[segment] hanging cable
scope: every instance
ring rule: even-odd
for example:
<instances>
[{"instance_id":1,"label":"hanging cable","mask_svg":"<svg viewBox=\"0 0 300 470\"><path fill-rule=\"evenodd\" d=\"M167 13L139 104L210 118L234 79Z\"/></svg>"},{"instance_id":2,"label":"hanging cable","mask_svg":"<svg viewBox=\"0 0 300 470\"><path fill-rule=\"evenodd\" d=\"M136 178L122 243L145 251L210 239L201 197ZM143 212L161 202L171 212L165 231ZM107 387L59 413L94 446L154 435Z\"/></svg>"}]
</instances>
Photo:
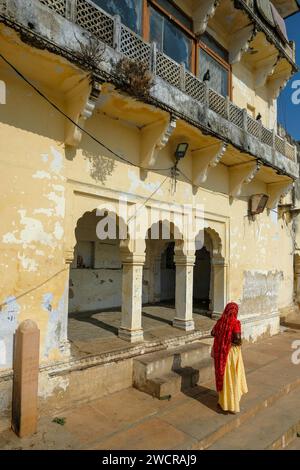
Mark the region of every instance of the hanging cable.
<instances>
[{"instance_id":1,"label":"hanging cable","mask_svg":"<svg viewBox=\"0 0 300 470\"><path fill-rule=\"evenodd\" d=\"M0 52L0 56L5 63L12 69L13 69L18 76L24 81L40 96L46 101L58 112L62 115L70 122L91 139L109 152L117 158L135 167L139 168L143 170L158 171L167 171L172 170L173 166L166 168L150 168L141 166L136 164L132 162L126 158L118 154L97 138L77 123L69 116L58 106L51 100L42 92L28 79L7 59Z\"/></svg>"},{"instance_id":2,"label":"hanging cable","mask_svg":"<svg viewBox=\"0 0 300 470\"><path fill-rule=\"evenodd\" d=\"M130 221L137 216L137 214L144 208L147 203L161 188L164 184L168 178L170 176L166 176L162 182L153 192L147 199L144 200L142 204L136 211L128 220L127 224L129 225Z\"/></svg>"}]
</instances>

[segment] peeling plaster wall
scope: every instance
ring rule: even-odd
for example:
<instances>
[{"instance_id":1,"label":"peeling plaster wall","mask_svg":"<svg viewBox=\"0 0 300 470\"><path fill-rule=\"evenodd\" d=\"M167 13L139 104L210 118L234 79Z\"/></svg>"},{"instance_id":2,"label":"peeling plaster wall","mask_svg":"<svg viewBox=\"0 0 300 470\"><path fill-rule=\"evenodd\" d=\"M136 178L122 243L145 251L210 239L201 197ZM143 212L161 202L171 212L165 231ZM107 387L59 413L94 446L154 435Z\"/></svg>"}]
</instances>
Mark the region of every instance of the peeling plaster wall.
<instances>
[{"instance_id":1,"label":"peeling plaster wall","mask_svg":"<svg viewBox=\"0 0 300 470\"><path fill-rule=\"evenodd\" d=\"M254 340L264 333L274 334L279 331L279 309L293 304L293 242L291 236L292 224L283 218L279 218L277 211L267 211L257 216L254 221L250 221L247 216L247 201L234 201L231 207L230 255L230 299L237 301L240 305L240 313L247 323L248 336ZM264 183L254 182L247 187L247 194L265 192ZM273 318L267 318L273 314Z\"/></svg>"},{"instance_id":2,"label":"peeling plaster wall","mask_svg":"<svg viewBox=\"0 0 300 470\"><path fill-rule=\"evenodd\" d=\"M1 284L0 301L0 368L9 368L12 364L13 335L19 323L28 318L35 320L41 332L41 360L52 360L60 356L59 345L66 337L65 310L67 306L65 285L68 281L63 258L63 249L65 213L64 149L58 142L62 140L63 120L54 112L22 82L6 69L1 69L0 74L6 82L6 104L0 107L0 156L1 178L0 269Z\"/></svg>"},{"instance_id":3,"label":"peeling plaster wall","mask_svg":"<svg viewBox=\"0 0 300 470\"><path fill-rule=\"evenodd\" d=\"M93 237L86 233L81 233L81 239L95 241L95 269L71 269L71 281L69 287L69 268L64 258L75 246L74 234L78 220L84 213L124 195L131 201L144 201L149 197L156 203L204 204L206 226L215 230L222 243L222 254L226 263L226 300L235 300L240 303L245 336L253 340L264 334L276 334L279 325L278 310L293 303L293 247L291 237L291 223L284 219L279 219L275 212L265 212L252 221L247 218L247 199L250 194L266 192L266 185L257 178L251 183L243 187L240 198L232 200L228 197L229 181L229 169L222 163L209 171L207 180L195 194L190 184L179 175L175 192L174 181L168 179L163 183L167 172L149 172L142 177L139 169L117 160L107 151L85 136L77 150L63 146L65 121L56 112L2 64L0 68L0 78L6 84L6 103L0 106L1 223L0 228L0 306L0 369L11 368L13 335L18 324L28 318L36 321L41 333L41 364L50 363L63 359L62 345L67 338L68 299L70 286L70 311L80 310L88 304L89 309L121 304L121 269L117 249L100 244L95 237L94 227L86 226L87 233L92 229ZM140 153L140 125L144 122L151 123L167 115L133 99L129 106L115 97L105 109L98 109L86 124L86 129L120 155L138 164ZM38 70L41 75L40 87L57 103L64 107L63 85L69 78L59 59L49 55L50 66L47 70L38 62L44 52L30 49L32 64L26 54L18 56L23 72L28 75ZM48 382L44 378L41 383L41 395L45 397L68 392L68 381L62 378ZM169 169L174 154L172 145L168 144L158 155L159 167ZM191 155L189 153L180 163L182 171L191 179L193 175ZM6 387L0 399L0 408L8 405L10 389ZM46 87L50 80L60 87L61 93ZM182 127L187 139L195 137L190 129ZM143 297L147 302L147 287L144 276ZM121 112L128 113L128 121L118 116ZM6 52L14 52L12 45ZM50 69L54 76L47 76ZM150 196L158 188L155 197ZM190 100L184 104L190 106Z\"/></svg>"}]
</instances>

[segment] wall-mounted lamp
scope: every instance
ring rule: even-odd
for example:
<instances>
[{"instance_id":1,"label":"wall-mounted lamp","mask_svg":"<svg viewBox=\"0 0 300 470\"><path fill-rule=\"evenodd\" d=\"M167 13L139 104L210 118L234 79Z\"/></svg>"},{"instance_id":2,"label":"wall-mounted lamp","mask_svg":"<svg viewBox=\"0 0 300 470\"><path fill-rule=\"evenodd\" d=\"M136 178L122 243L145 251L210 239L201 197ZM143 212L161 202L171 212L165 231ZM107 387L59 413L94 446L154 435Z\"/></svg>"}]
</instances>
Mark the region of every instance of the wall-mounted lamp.
<instances>
[{"instance_id":1,"label":"wall-mounted lamp","mask_svg":"<svg viewBox=\"0 0 300 470\"><path fill-rule=\"evenodd\" d=\"M175 153L176 162L177 162L183 158L184 158L187 152L189 144L187 143L179 143L176 148Z\"/></svg>"},{"instance_id":2,"label":"wall-mounted lamp","mask_svg":"<svg viewBox=\"0 0 300 470\"><path fill-rule=\"evenodd\" d=\"M263 212L266 207L269 197L268 195L264 194L255 194L250 197L249 202L249 206L248 211L249 215L253 217L254 216Z\"/></svg>"}]
</instances>

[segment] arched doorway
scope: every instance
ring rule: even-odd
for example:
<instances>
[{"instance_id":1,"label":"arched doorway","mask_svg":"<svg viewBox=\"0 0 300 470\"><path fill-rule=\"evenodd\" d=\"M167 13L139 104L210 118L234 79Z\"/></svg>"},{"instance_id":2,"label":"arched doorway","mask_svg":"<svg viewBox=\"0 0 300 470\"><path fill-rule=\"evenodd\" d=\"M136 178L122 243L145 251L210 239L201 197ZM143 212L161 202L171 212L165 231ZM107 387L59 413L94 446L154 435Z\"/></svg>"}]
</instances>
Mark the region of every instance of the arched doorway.
<instances>
[{"instance_id":1,"label":"arched doorway","mask_svg":"<svg viewBox=\"0 0 300 470\"><path fill-rule=\"evenodd\" d=\"M105 347L105 341L117 335L127 341L134 342L143 341L143 332L141 327L142 269L144 262L144 256L133 255L129 246L130 242L126 224L115 212L107 211L101 211L101 216L95 210L86 212L78 221L75 231L76 243L74 249L74 256L70 266L69 285L69 308L68 339L81 345L87 352L97 342Z\"/></svg>"},{"instance_id":2,"label":"arched doorway","mask_svg":"<svg viewBox=\"0 0 300 470\"><path fill-rule=\"evenodd\" d=\"M175 245L176 241L174 235L175 228L173 222L163 221L159 221L152 226L147 232L146 245L146 261L144 269L144 284L146 288L143 293L143 303L164 303L174 307L175 305L176 276L175 253Z\"/></svg>"},{"instance_id":3,"label":"arched doorway","mask_svg":"<svg viewBox=\"0 0 300 470\"><path fill-rule=\"evenodd\" d=\"M100 218L96 215L96 211L85 213L79 220L75 231L76 241L76 245L74 249L74 258L70 268L69 311L72 314L120 307L122 302L122 266L120 250L120 241L117 233L115 238L102 240L97 237L96 228Z\"/></svg>"},{"instance_id":4,"label":"arched doorway","mask_svg":"<svg viewBox=\"0 0 300 470\"><path fill-rule=\"evenodd\" d=\"M227 280L226 265L222 252L222 242L220 236L214 229L208 227L204 229L204 237L199 237L200 242L196 244L197 249L195 253L195 261L193 277L193 310L197 313L208 315L214 315L219 316L222 312L226 303L226 294L227 290L226 285Z\"/></svg>"}]
</instances>

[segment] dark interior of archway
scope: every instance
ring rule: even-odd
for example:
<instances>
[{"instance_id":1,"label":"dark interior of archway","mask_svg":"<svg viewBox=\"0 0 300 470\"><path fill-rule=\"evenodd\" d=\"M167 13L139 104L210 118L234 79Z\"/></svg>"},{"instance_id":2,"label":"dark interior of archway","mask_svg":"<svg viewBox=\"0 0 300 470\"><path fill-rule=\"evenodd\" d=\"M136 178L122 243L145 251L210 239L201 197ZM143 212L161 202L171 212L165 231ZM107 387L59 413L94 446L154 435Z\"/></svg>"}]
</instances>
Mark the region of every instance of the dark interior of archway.
<instances>
[{"instance_id":1,"label":"dark interior of archway","mask_svg":"<svg viewBox=\"0 0 300 470\"><path fill-rule=\"evenodd\" d=\"M176 274L176 268L174 260L174 252L175 244L174 242L170 242L162 253L161 258L161 302L173 307L175 306L175 296Z\"/></svg>"},{"instance_id":2,"label":"dark interior of archway","mask_svg":"<svg viewBox=\"0 0 300 470\"><path fill-rule=\"evenodd\" d=\"M194 269L193 282L193 309L195 312L204 313L209 311L210 297L211 268L211 264L210 255L209 251L204 247L196 251L196 257Z\"/></svg>"}]
</instances>

